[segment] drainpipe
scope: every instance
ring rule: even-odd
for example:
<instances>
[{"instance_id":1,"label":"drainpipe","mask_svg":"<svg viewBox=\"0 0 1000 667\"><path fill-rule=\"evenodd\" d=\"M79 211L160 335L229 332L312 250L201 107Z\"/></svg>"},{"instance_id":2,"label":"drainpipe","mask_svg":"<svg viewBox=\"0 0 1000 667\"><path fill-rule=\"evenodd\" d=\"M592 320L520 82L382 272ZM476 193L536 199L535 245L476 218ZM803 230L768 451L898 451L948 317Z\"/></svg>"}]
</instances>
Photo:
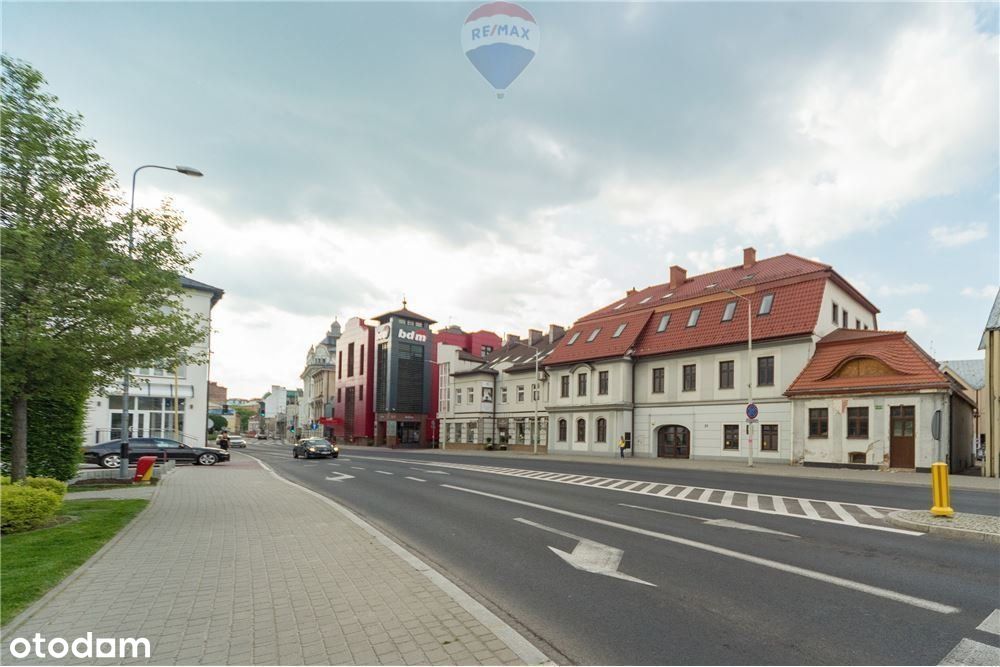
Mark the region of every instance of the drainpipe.
<instances>
[{"instance_id":1,"label":"drainpipe","mask_svg":"<svg viewBox=\"0 0 1000 667\"><path fill-rule=\"evenodd\" d=\"M635 430L635 372L636 358L633 350L630 350L628 354L631 361L630 372L631 376L630 380L631 388L630 404L631 402L630 419L630 431L632 435L631 450L631 455L634 459L637 442L637 434Z\"/></svg>"}]
</instances>

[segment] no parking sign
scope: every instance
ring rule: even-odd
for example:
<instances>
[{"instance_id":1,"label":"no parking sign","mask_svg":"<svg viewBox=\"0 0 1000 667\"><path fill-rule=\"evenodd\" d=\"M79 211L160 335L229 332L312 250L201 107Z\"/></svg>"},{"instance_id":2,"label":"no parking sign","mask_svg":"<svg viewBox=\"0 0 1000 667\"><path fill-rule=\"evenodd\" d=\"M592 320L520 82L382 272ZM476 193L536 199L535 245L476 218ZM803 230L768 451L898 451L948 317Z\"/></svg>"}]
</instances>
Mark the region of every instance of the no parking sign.
<instances>
[{"instance_id":1,"label":"no parking sign","mask_svg":"<svg viewBox=\"0 0 1000 667\"><path fill-rule=\"evenodd\" d=\"M757 419L759 412L758 407L753 403L749 403L746 408L746 412L747 420L751 422L755 421Z\"/></svg>"}]
</instances>

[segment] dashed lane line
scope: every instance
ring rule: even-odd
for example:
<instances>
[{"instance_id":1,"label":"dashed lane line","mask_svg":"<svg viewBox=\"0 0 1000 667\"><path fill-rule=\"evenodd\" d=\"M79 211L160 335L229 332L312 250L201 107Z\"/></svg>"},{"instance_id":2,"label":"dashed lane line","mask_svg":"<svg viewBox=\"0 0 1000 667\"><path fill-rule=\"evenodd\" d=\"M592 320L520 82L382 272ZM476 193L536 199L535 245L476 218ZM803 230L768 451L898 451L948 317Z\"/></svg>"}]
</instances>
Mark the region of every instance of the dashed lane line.
<instances>
[{"instance_id":1,"label":"dashed lane line","mask_svg":"<svg viewBox=\"0 0 1000 667\"><path fill-rule=\"evenodd\" d=\"M410 476L406 476L405 479L406 479L418 482L426 482L426 480L419 478Z\"/></svg>"},{"instance_id":2,"label":"dashed lane line","mask_svg":"<svg viewBox=\"0 0 1000 667\"><path fill-rule=\"evenodd\" d=\"M388 475L394 475L394 473L380 470L376 470L375 472L379 474Z\"/></svg>"}]
</instances>

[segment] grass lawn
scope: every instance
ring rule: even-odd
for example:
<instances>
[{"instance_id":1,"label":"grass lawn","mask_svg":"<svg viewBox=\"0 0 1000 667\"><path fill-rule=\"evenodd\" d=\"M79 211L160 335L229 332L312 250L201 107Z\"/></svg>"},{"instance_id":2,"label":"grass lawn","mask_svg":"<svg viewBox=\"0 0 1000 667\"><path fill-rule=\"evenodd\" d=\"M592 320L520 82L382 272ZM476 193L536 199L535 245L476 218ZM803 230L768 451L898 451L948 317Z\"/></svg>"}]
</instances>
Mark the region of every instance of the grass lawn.
<instances>
[{"instance_id":1,"label":"grass lawn","mask_svg":"<svg viewBox=\"0 0 1000 667\"><path fill-rule=\"evenodd\" d=\"M82 564L129 522L147 504L148 500L66 500L59 515L77 517L74 521L44 529L0 537L0 557L2 564L0 571L0 625L5 624L31 603L40 597Z\"/></svg>"}]
</instances>

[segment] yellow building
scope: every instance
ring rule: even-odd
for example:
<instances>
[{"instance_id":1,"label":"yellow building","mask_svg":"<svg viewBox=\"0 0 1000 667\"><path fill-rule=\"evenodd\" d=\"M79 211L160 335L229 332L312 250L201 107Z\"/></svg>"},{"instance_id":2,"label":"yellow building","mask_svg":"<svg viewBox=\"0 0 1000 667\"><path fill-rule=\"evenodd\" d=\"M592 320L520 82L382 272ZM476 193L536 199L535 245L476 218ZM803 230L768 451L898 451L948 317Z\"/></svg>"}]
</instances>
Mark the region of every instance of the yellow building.
<instances>
[{"instance_id":1,"label":"yellow building","mask_svg":"<svg viewBox=\"0 0 1000 667\"><path fill-rule=\"evenodd\" d=\"M998 292L987 321L980 348L985 350L987 403L985 414L980 416L986 438L986 449L983 464L983 475L989 477L1000 477L1000 424L1000 290Z\"/></svg>"}]
</instances>

